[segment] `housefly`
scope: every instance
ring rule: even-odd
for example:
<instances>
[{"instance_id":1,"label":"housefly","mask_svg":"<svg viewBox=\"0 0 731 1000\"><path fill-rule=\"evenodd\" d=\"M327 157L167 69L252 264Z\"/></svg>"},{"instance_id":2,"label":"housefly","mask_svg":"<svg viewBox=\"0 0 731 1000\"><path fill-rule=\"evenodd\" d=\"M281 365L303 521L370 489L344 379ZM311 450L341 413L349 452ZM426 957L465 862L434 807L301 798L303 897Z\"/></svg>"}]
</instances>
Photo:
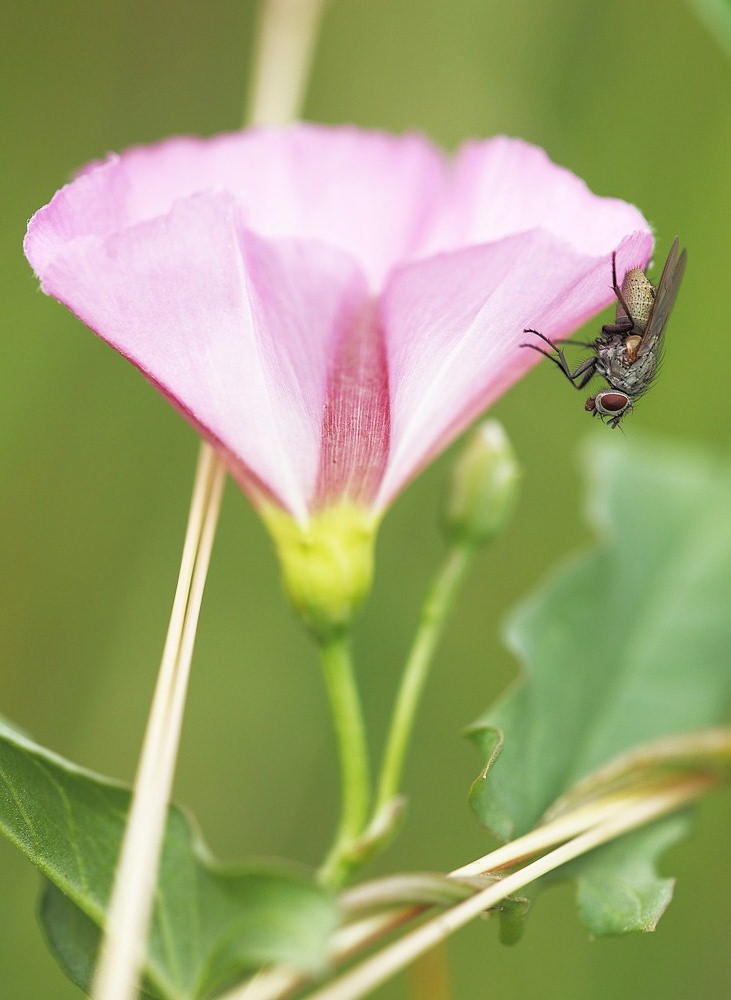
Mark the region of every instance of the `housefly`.
<instances>
[{"instance_id":1,"label":"housefly","mask_svg":"<svg viewBox=\"0 0 731 1000\"><path fill-rule=\"evenodd\" d=\"M604 378L608 386L587 399L585 409L616 427L624 416L632 409L636 400L646 392L656 376L662 351L665 329L684 274L687 256L685 248L679 255L679 241L676 236L669 253L657 287L653 286L640 267L628 270L620 288L617 281L616 254L612 254L612 285L617 301L615 322L602 326L601 334L593 343L584 345L592 348L593 354L571 371L562 347L534 329L523 330L540 338L551 351L531 342L521 345L541 353L555 364L576 389L581 390L596 373Z\"/></svg>"}]
</instances>

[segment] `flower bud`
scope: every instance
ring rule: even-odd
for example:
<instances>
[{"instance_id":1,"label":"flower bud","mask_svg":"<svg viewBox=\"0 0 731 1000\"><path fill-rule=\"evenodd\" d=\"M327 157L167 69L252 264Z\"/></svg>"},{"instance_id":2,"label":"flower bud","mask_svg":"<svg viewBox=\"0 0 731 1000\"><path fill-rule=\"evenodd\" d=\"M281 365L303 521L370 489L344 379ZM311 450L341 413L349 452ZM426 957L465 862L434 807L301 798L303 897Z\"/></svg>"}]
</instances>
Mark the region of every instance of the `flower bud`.
<instances>
[{"instance_id":1,"label":"flower bud","mask_svg":"<svg viewBox=\"0 0 731 1000\"><path fill-rule=\"evenodd\" d=\"M453 468L451 482L444 509L444 524L447 535L452 542L476 546L490 540L500 532L510 516L516 499L521 471L510 442L501 424L494 420L486 420L479 425L469 437Z\"/></svg>"}]
</instances>

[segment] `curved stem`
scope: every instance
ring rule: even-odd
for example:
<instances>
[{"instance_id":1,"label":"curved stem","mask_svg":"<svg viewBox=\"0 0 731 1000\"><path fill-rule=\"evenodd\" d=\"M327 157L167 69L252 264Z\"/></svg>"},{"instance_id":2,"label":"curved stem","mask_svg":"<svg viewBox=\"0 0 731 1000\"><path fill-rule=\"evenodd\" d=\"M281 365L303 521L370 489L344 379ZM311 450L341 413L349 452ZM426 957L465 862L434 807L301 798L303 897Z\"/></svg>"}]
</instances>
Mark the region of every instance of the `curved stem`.
<instances>
[{"instance_id":1,"label":"curved stem","mask_svg":"<svg viewBox=\"0 0 731 1000\"><path fill-rule=\"evenodd\" d=\"M405 667L390 726L373 812L366 831L367 810L370 796L370 784L366 738L347 638L339 636L329 640L321 646L322 663L338 740L343 792L341 819L334 844L320 871L320 878L326 885L341 886L356 869L364 864L388 838L400 810L395 807L407 748L421 694L447 617L474 553L474 547L462 545L452 548L431 586L424 602L414 642Z\"/></svg>"},{"instance_id":2,"label":"curved stem","mask_svg":"<svg viewBox=\"0 0 731 1000\"><path fill-rule=\"evenodd\" d=\"M467 875L489 874L549 847L554 849L447 910L387 946L328 984L307 995L309 1000L356 1000L468 922L519 889L545 874L604 843L608 842L688 804L719 784L720 776L715 772L695 771L688 773L667 775L644 782L624 793L612 793L508 844L486 856L451 872L450 877L463 878ZM426 906L409 904L387 909L347 924L334 934L329 951L331 965L339 965L424 914ZM279 965L226 994L225 1000L284 1000L299 992L307 980L307 975Z\"/></svg>"},{"instance_id":3,"label":"curved stem","mask_svg":"<svg viewBox=\"0 0 731 1000\"><path fill-rule=\"evenodd\" d=\"M386 808L398 793L407 749L418 705L437 645L441 637L446 620L475 551L473 547L463 545L451 548L441 569L432 584L423 605L414 641L405 667L393 713L379 779L375 809L376 813Z\"/></svg>"},{"instance_id":4,"label":"curved stem","mask_svg":"<svg viewBox=\"0 0 731 1000\"><path fill-rule=\"evenodd\" d=\"M336 734L341 772L342 800L340 819L334 844L319 873L322 882L335 887L343 883L357 862L357 842L365 827L370 799L370 772L365 727L354 672L349 641L346 636L338 635L322 642L320 649L322 666Z\"/></svg>"},{"instance_id":5,"label":"curved stem","mask_svg":"<svg viewBox=\"0 0 731 1000\"><path fill-rule=\"evenodd\" d=\"M650 822L689 803L718 783L718 776L696 773L657 783L657 787L627 804L625 808L552 851L435 917L376 953L332 982L308 995L310 1000L358 1000L423 954L508 896L553 870L607 842Z\"/></svg>"}]
</instances>

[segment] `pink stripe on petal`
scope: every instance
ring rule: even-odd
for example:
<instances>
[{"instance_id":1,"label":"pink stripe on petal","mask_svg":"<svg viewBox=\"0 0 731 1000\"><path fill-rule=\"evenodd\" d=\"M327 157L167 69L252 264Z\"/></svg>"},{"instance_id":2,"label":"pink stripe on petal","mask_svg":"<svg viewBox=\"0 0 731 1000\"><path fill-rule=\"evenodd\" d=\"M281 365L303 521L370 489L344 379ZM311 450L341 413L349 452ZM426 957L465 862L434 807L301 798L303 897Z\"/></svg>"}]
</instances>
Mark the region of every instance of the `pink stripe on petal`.
<instances>
[{"instance_id":1,"label":"pink stripe on petal","mask_svg":"<svg viewBox=\"0 0 731 1000\"><path fill-rule=\"evenodd\" d=\"M357 501L370 506L377 492L386 465L390 439L390 403L386 352L376 310L372 303L365 307L357 321L344 331L333 352L323 419L320 461L314 505L315 509L325 507L341 498Z\"/></svg>"}]
</instances>

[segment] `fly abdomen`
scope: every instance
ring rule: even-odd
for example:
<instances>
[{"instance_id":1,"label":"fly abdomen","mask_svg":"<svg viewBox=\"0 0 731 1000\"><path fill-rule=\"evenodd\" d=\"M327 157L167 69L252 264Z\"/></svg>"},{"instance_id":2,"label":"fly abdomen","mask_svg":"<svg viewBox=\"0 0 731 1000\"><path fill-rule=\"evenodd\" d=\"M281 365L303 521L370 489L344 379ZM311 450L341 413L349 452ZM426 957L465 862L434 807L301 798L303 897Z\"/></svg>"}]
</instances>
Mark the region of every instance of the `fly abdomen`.
<instances>
[{"instance_id":1,"label":"fly abdomen","mask_svg":"<svg viewBox=\"0 0 731 1000\"><path fill-rule=\"evenodd\" d=\"M655 289L641 268L633 268L627 272L622 283L622 296L635 326L640 332L644 332L647 325L655 298ZM626 315L622 303L617 301L617 321L624 319Z\"/></svg>"}]
</instances>

